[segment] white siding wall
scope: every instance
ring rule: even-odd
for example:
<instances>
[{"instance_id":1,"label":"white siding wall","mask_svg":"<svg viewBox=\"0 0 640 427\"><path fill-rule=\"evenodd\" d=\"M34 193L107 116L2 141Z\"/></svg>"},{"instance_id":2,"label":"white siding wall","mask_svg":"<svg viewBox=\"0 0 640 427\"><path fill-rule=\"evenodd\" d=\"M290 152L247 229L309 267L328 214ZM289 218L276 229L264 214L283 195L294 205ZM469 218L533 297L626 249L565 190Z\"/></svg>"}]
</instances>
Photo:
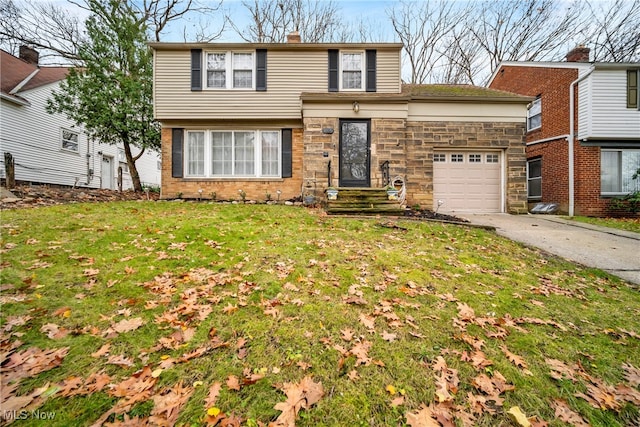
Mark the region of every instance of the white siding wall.
<instances>
[{"instance_id":1,"label":"white siding wall","mask_svg":"<svg viewBox=\"0 0 640 427\"><path fill-rule=\"evenodd\" d=\"M600 70L596 69L589 78L580 84L579 101L579 125L578 138L640 138L640 110L626 108L626 70ZM585 93L590 90L590 94Z\"/></svg>"},{"instance_id":2,"label":"white siding wall","mask_svg":"<svg viewBox=\"0 0 640 427\"><path fill-rule=\"evenodd\" d=\"M55 83L20 93L21 97L28 99L31 105L18 105L2 99L0 106L0 176L5 177L4 160L4 152L12 153L16 165L15 170L16 180L49 184L88 187L93 188L110 187L101 184L102 158L99 152L113 157L114 177L117 176L118 147L89 141L81 129L74 127L72 122L60 114L51 115L45 111L46 101L52 91L59 86ZM160 175L157 169L158 153L153 152L146 154L137 163L142 182L159 185ZM61 149L62 128L79 132L79 149L77 153ZM125 175L123 180L125 184L123 188L131 188L131 178ZM93 170L93 177L88 177L88 168ZM115 189L115 180L111 187Z\"/></svg>"}]
</instances>

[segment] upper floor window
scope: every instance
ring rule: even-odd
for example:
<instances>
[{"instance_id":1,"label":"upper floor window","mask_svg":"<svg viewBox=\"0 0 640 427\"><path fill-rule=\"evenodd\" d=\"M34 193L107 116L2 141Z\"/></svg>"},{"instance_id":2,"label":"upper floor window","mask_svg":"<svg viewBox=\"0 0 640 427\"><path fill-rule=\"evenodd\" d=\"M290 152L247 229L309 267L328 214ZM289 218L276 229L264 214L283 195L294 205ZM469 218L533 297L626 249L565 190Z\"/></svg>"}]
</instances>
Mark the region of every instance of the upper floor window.
<instances>
[{"instance_id":1,"label":"upper floor window","mask_svg":"<svg viewBox=\"0 0 640 427\"><path fill-rule=\"evenodd\" d=\"M252 89L254 86L254 56L253 52L208 52L206 55L206 87L214 89Z\"/></svg>"},{"instance_id":2,"label":"upper floor window","mask_svg":"<svg viewBox=\"0 0 640 427\"><path fill-rule=\"evenodd\" d=\"M532 102L529 106L527 114L527 130L530 131L541 127L541 99L539 95L538 98Z\"/></svg>"},{"instance_id":3,"label":"upper floor window","mask_svg":"<svg viewBox=\"0 0 640 427\"><path fill-rule=\"evenodd\" d=\"M79 151L79 133L71 131L66 129L62 129L62 138L61 145L62 149L77 152Z\"/></svg>"},{"instance_id":4,"label":"upper floor window","mask_svg":"<svg viewBox=\"0 0 640 427\"><path fill-rule=\"evenodd\" d=\"M363 52L341 52L341 85L343 90L363 90L364 60L364 56Z\"/></svg>"},{"instance_id":5,"label":"upper floor window","mask_svg":"<svg viewBox=\"0 0 640 427\"><path fill-rule=\"evenodd\" d=\"M638 82L640 74L640 70L627 70L627 108L638 108L640 95L638 89Z\"/></svg>"}]
</instances>

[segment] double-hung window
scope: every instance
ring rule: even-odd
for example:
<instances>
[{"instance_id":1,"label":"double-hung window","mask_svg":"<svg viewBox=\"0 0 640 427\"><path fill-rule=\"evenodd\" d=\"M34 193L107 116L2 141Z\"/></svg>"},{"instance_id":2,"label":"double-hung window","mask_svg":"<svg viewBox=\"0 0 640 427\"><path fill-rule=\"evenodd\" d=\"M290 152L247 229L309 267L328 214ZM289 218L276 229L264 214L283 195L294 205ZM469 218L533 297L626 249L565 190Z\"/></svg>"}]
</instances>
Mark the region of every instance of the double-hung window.
<instances>
[{"instance_id":1,"label":"double-hung window","mask_svg":"<svg viewBox=\"0 0 640 427\"><path fill-rule=\"evenodd\" d=\"M541 99L539 95L538 98L531 103L528 108L527 117L527 130L530 131L541 127Z\"/></svg>"},{"instance_id":2,"label":"double-hung window","mask_svg":"<svg viewBox=\"0 0 640 427\"><path fill-rule=\"evenodd\" d=\"M343 90L363 90L364 60L364 52L346 52L341 52L341 85Z\"/></svg>"},{"instance_id":3,"label":"double-hung window","mask_svg":"<svg viewBox=\"0 0 640 427\"><path fill-rule=\"evenodd\" d=\"M186 177L216 178L233 177L281 177L281 144L280 131L268 130L257 130L219 131L187 131L185 158Z\"/></svg>"},{"instance_id":4,"label":"double-hung window","mask_svg":"<svg viewBox=\"0 0 640 427\"><path fill-rule=\"evenodd\" d=\"M62 129L62 136L61 145L62 149L78 153L79 149L79 133L71 131L66 129Z\"/></svg>"},{"instance_id":5,"label":"double-hung window","mask_svg":"<svg viewBox=\"0 0 640 427\"><path fill-rule=\"evenodd\" d=\"M542 158L535 158L527 161L527 179L528 199L539 200L542 198L542 167Z\"/></svg>"},{"instance_id":6,"label":"double-hung window","mask_svg":"<svg viewBox=\"0 0 640 427\"><path fill-rule=\"evenodd\" d=\"M627 70L627 108L633 108L638 109L640 104L640 92L638 89L638 85L640 78L640 70Z\"/></svg>"},{"instance_id":7,"label":"double-hung window","mask_svg":"<svg viewBox=\"0 0 640 427\"><path fill-rule=\"evenodd\" d=\"M640 191L640 178L633 179L634 174L640 169L640 150L627 150L601 149L601 194L614 196L628 194L636 191Z\"/></svg>"},{"instance_id":8,"label":"double-hung window","mask_svg":"<svg viewBox=\"0 0 640 427\"><path fill-rule=\"evenodd\" d=\"M254 86L254 52L229 52L208 52L206 55L206 74L207 88L214 89L252 89Z\"/></svg>"}]
</instances>

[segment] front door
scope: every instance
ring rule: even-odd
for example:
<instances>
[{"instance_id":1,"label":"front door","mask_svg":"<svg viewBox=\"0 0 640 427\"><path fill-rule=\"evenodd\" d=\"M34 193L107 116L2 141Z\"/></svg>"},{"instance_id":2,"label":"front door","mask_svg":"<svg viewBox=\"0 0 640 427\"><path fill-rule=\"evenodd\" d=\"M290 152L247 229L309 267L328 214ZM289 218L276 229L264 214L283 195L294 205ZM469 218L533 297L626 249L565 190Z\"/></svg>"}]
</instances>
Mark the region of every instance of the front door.
<instances>
[{"instance_id":1,"label":"front door","mask_svg":"<svg viewBox=\"0 0 640 427\"><path fill-rule=\"evenodd\" d=\"M340 146L339 187L370 187L370 120L340 120Z\"/></svg>"}]
</instances>

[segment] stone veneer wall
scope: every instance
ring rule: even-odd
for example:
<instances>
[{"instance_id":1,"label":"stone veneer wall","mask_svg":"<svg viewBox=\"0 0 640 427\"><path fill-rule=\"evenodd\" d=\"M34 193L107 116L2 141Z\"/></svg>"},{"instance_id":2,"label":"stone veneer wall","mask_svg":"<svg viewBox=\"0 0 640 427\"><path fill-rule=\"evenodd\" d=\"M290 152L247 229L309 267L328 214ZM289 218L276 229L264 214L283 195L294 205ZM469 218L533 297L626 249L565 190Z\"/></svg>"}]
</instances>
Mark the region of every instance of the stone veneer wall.
<instances>
[{"instance_id":1,"label":"stone veneer wall","mask_svg":"<svg viewBox=\"0 0 640 427\"><path fill-rule=\"evenodd\" d=\"M507 212L512 213L527 213L526 174L526 160L524 139L525 123L463 122L407 122L403 119L373 119L371 121L371 187L383 187L380 165L387 159L390 163L390 179L400 175L405 181L407 192L407 202L409 206L417 204L431 208L433 204L433 148L471 148L502 149L506 156L507 188ZM324 191L328 185L327 165L331 160L331 185L337 187L339 178L339 118L304 118L303 194L315 196L317 200L324 200ZM333 133L323 133L323 129L333 129Z\"/></svg>"},{"instance_id":2,"label":"stone veneer wall","mask_svg":"<svg viewBox=\"0 0 640 427\"><path fill-rule=\"evenodd\" d=\"M162 128L162 164L161 199L176 199L180 193L182 198L189 199L199 198L200 194L197 190L202 189L202 198L211 199L212 193L216 193L216 200L240 200L239 190L244 190L247 200L265 201L268 192L275 201L277 197L277 190L281 191L280 200L285 200L295 198L301 195L302 181L303 129L293 129L292 136L292 178L277 178L273 179L261 178L226 178L222 179L210 178L205 179L187 178L172 178L171 169L171 128Z\"/></svg>"},{"instance_id":3,"label":"stone veneer wall","mask_svg":"<svg viewBox=\"0 0 640 427\"><path fill-rule=\"evenodd\" d=\"M527 213L526 168L526 160L524 139L525 123L477 122L408 122L406 133L406 171L407 201L408 205L417 204L428 207L433 207L433 148L450 149L472 148L495 149L502 149L506 157L506 209L508 213L516 214Z\"/></svg>"}]
</instances>

